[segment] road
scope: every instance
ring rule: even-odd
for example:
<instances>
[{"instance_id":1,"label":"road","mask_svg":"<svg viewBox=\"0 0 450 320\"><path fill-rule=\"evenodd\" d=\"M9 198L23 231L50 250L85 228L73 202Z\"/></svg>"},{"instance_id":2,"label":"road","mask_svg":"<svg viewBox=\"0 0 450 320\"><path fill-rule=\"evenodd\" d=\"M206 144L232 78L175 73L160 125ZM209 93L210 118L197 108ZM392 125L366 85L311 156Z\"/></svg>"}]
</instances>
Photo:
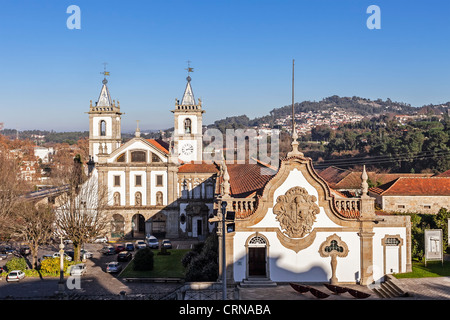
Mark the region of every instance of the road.
<instances>
[{"instance_id":1,"label":"road","mask_svg":"<svg viewBox=\"0 0 450 320\"><path fill-rule=\"evenodd\" d=\"M125 292L127 296L140 297L154 299L158 299L172 292L182 285L178 283L150 283L128 282L122 279L118 278L116 274L110 274L105 272L107 263L111 261L116 261L118 254L107 256L103 255L99 250L104 246L101 244L86 244L85 249L93 253L93 257L86 260L87 273L80 278L78 283L75 278L65 278L66 286L66 293L71 296L75 296L81 299L112 299L117 298L120 292ZM11 282L7 283L4 279L0 281L0 299L30 299L47 298L52 296L57 292L59 278L53 277L35 278L27 277L18 282ZM57 251L57 245L53 246L46 246L40 249L37 257L41 257L45 254L51 254ZM121 262L124 269L129 262ZM6 261L2 260L0 265L4 265Z\"/></svg>"}]
</instances>

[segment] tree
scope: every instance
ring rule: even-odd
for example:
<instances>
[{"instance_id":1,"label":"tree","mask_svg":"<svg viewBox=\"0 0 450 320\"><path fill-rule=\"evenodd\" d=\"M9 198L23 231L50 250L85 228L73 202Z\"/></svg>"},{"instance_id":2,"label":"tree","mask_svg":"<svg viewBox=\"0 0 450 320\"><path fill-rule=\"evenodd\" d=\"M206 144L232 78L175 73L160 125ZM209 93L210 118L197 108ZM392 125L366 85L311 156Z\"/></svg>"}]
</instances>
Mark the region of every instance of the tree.
<instances>
[{"instance_id":1,"label":"tree","mask_svg":"<svg viewBox=\"0 0 450 320\"><path fill-rule=\"evenodd\" d=\"M33 202L23 201L17 208L14 214L15 223L10 225L11 233L15 236L23 240L30 247L32 260L31 264L35 269L37 266L37 261L38 249L40 245L47 243L51 236L53 231L54 217L54 213L51 206L42 204L35 205Z\"/></svg>"},{"instance_id":2,"label":"tree","mask_svg":"<svg viewBox=\"0 0 450 320\"><path fill-rule=\"evenodd\" d=\"M106 214L107 198L107 194L106 189L99 188L97 171L95 169L90 177L84 175L80 158L76 157L71 170L65 173L59 173L60 185L65 187L67 190L59 196L58 201L59 205L55 213L55 224L58 235L73 242L74 250L74 259L77 263L80 259L80 250L84 244L93 238L102 235L105 231L109 221Z\"/></svg>"}]
</instances>

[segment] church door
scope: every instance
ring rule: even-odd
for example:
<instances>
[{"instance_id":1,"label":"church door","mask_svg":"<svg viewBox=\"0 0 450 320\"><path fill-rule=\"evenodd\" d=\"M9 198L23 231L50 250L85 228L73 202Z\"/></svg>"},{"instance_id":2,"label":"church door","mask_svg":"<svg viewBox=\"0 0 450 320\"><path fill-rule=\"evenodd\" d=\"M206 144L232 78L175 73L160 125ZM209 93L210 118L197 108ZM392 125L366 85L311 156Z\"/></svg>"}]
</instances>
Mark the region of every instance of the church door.
<instances>
[{"instance_id":1,"label":"church door","mask_svg":"<svg viewBox=\"0 0 450 320\"><path fill-rule=\"evenodd\" d=\"M248 244L248 277L267 277L267 244L265 238L260 236L256 236L251 238Z\"/></svg>"},{"instance_id":2,"label":"church door","mask_svg":"<svg viewBox=\"0 0 450 320\"><path fill-rule=\"evenodd\" d=\"M256 276L265 277L266 275L266 251L265 247L263 248L254 248L250 247L249 250L249 276Z\"/></svg>"}]
</instances>

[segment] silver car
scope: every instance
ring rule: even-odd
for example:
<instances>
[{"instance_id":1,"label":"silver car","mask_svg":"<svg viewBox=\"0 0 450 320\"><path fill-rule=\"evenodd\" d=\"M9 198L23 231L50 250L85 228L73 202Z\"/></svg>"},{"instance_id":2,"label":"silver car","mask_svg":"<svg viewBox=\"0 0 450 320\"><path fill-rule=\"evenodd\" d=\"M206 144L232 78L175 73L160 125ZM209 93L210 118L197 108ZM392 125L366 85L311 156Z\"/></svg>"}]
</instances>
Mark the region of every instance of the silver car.
<instances>
[{"instance_id":1,"label":"silver car","mask_svg":"<svg viewBox=\"0 0 450 320\"><path fill-rule=\"evenodd\" d=\"M86 273L86 265L83 263L79 263L81 264L74 265L70 267L70 275L76 275L81 276Z\"/></svg>"},{"instance_id":2,"label":"silver car","mask_svg":"<svg viewBox=\"0 0 450 320\"><path fill-rule=\"evenodd\" d=\"M106 272L110 273L114 273L118 272L122 270L122 265L118 262L110 262L107 264L106 271Z\"/></svg>"},{"instance_id":3,"label":"silver car","mask_svg":"<svg viewBox=\"0 0 450 320\"><path fill-rule=\"evenodd\" d=\"M25 277L25 273L23 271L19 270L13 270L7 275L6 280L7 282L14 281L18 281L24 278Z\"/></svg>"}]
</instances>

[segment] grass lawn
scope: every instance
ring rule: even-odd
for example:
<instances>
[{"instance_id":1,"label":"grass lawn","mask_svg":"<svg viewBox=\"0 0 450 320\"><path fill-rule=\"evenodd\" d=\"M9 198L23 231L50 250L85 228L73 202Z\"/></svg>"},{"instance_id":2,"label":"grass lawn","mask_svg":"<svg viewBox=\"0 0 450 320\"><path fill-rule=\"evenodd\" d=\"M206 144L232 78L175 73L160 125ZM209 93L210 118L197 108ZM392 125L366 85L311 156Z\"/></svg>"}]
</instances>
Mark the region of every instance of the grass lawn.
<instances>
[{"instance_id":1,"label":"grass lawn","mask_svg":"<svg viewBox=\"0 0 450 320\"><path fill-rule=\"evenodd\" d=\"M169 255L157 255L158 251L154 249L154 266L153 270L149 271L134 271L133 268L134 263L133 260L127 266L120 275L120 277L125 278L184 278L184 274L185 270L181 263L181 261L185 254L191 250L188 249L173 249L168 251L172 253Z\"/></svg>"},{"instance_id":2,"label":"grass lawn","mask_svg":"<svg viewBox=\"0 0 450 320\"><path fill-rule=\"evenodd\" d=\"M442 265L441 261L427 261L427 265L426 268L424 262L412 261L412 272L408 273L397 274L393 275L398 279L405 278L416 278L433 277L437 277L450 276L450 261L444 261L444 264Z\"/></svg>"}]
</instances>

